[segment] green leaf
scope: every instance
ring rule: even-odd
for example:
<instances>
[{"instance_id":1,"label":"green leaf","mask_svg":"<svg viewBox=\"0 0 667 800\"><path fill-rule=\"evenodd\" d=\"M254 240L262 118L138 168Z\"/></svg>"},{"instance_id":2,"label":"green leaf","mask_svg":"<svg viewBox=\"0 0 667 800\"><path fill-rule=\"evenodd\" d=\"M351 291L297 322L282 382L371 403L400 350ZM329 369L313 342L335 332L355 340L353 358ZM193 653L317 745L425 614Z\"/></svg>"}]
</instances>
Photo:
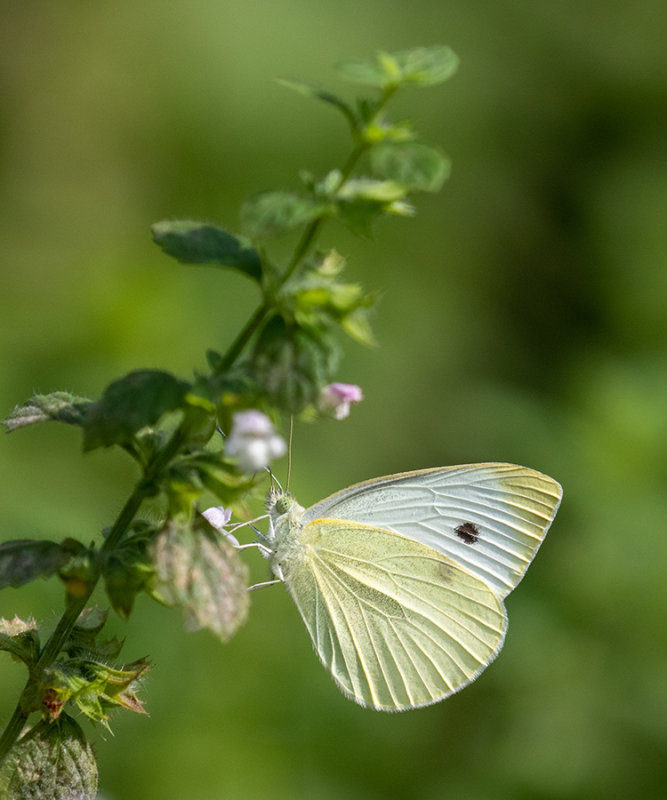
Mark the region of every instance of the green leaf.
<instances>
[{"instance_id":1,"label":"green leaf","mask_svg":"<svg viewBox=\"0 0 667 800\"><path fill-rule=\"evenodd\" d=\"M377 346L377 340L373 332L365 309L360 308L353 311L342 318L341 325L347 334L352 338L361 344L368 346Z\"/></svg>"},{"instance_id":2,"label":"green leaf","mask_svg":"<svg viewBox=\"0 0 667 800\"><path fill-rule=\"evenodd\" d=\"M3 422L8 432L12 432L18 428L44 421L58 421L73 425L80 425L84 424L87 412L93 404L91 400L73 395L66 392L54 392L46 395L36 395L14 410Z\"/></svg>"},{"instance_id":3,"label":"green leaf","mask_svg":"<svg viewBox=\"0 0 667 800\"><path fill-rule=\"evenodd\" d=\"M137 594L143 591L154 575L154 569L147 552L148 540L142 536L127 538L105 561L102 571L106 593L114 610L126 619L130 616Z\"/></svg>"},{"instance_id":4,"label":"green leaf","mask_svg":"<svg viewBox=\"0 0 667 800\"><path fill-rule=\"evenodd\" d=\"M61 544L46 540L12 540L0 544L0 589L11 586L16 588L38 577L49 577L68 563L72 557L72 551L67 545L74 540L66 540Z\"/></svg>"},{"instance_id":5,"label":"green leaf","mask_svg":"<svg viewBox=\"0 0 667 800\"><path fill-rule=\"evenodd\" d=\"M83 610L62 649L72 657L80 657L85 656L108 660L115 659L119 654L124 643L115 637L98 643L97 637L105 624L109 613L107 609L102 610L96 607L90 607Z\"/></svg>"},{"instance_id":6,"label":"green leaf","mask_svg":"<svg viewBox=\"0 0 667 800\"><path fill-rule=\"evenodd\" d=\"M348 180L336 194L339 199L350 201L358 200L369 201L381 204L388 204L403 199L407 193L406 187L394 180L380 180L364 177Z\"/></svg>"},{"instance_id":7,"label":"green leaf","mask_svg":"<svg viewBox=\"0 0 667 800\"><path fill-rule=\"evenodd\" d=\"M64 544L71 541L73 545L69 559L58 571L59 576L64 583L66 588L67 602L78 602L78 599L91 590L95 585L99 572L98 562L99 552L92 546L88 548L74 540L65 540Z\"/></svg>"},{"instance_id":8,"label":"green leaf","mask_svg":"<svg viewBox=\"0 0 667 800\"><path fill-rule=\"evenodd\" d=\"M316 401L321 388L332 380L338 361L338 347L328 331L302 328L295 324L287 324L281 315L276 315L267 322L258 339L253 352L252 363L255 378L262 392L266 394L273 405L288 413L297 413Z\"/></svg>"},{"instance_id":9,"label":"green leaf","mask_svg":"<svg viewBox=\"0 0 667 800\"><path fill-rule=\"evenodd\" d=\"M152 544L152 555L156 575L152 594L167 605L178 605L183 609L186 629L191 631L206 627L222 641L227 641L245 620L248 606L247 569L232 546L227 542L217 538L203 518L188 522L181 519L170 519Z\"/></svg>"},{"instance_id":10,"label":"green leaf","mask_svg":"<svg viewBox=\"0 0 667 800\"><path fill-rule=\"evenodd\" d=\"M370 237L372 229L372 223L377 217L385 213L396 213L396 209L406 205L403 201L409 190L403 185L391 180L386 181L369 178L359 178L347 181L338 193L337 211L345 224L357 234L366 237Z\"/></svg>"},{"instance_id":11,"label":"green leaf","mask_svg":"<svg viewBox=\"0 0 667 800\"><path fill-rule=\"evenodd\" d=\"M426 86L438 84L449 78L456 72L458 65L458 58L449 47L442 46L416 48L392 53L378 52L374 61L367 61L359 59L348 60L340 63L337 68L342 77L355 82L386 89L407 85Z\"/></svg>"},{"instance_id":12,"label":"green leaf","mask_svg":"<svg viewBox=\"0 0 667 800\"><path fill-rule=\"evenodd\" d=\"M339 215L344 224L357 235L367 238L371 238L373 222L385 212L386 205L371 201L356 200L353 202L340 202L337 207Z\"/></svg>"},{"instance_id":13,"label":"green leaf","mask_svg":"<svg viewBox=\"0 0 667 800\"><path fill-rule=\"evenodd\" d=\"M253 239L261 239L274 237L312 221L323 214L327 210L327 206L305 197L286 191L274 191L260 194L247 200L241 208L241 219L245 232Z\"/></svg>"},{"instance_id":14,"label":"green leaf","mask_svg":"<svg viewBox=\"0 0 667 800\"><path fill-rule=\"evenodd\" d=\"M145 658L127 665L121 668L113 667L106 661L96 660L90 653L85 656L59 660L44 670L43 677L41 706L54 719L58 718L67 702L72 702L88 717L94 722L101 722L110 730L108 723L108 710L120 706L139 713L145 713L142 705L134 693L137 683L150 667Z\"/></svg>"},{"instance_id":15,"label":"green leaf","mask_svg":"<svg viewBox=\"0 0 667 800\"><path fill-rule=\"evenodd\" d=\"M190 469L196 470L201 485L214 494L218 500L226 506L230 506L236 503L259 483L262 478L249 479L244 475L240 475L237 468L230 463L223 460L220 454L212 452L203 452L189 462Z\"/></svg>"},{"instance_id":16,"label":"green leaf","mask_svg":"<svg viewBox=\"0 0 667 800\"><path fill-rule=\"evenodd\" d=\"M303 95L309 97L313 97L333 106L342 112L353 129L356 129L357 121L354 112L350 106L344 101L329 91L304 82L280 78L276 79L278 83Z\"/></svg>"},{"instance_id":17,"label":"green leaf","mask_svg":"<svg viewBox=\"0 0 667 800\"><path fill-rule=\"evenodd\" d=\"M414 191L437 192L449 175L451 162L434 149L416 142L394 143L386 142L378 145L371 150L370 157L373 171L381 177L398 183Z\"/></svg>"},{"instance_id":18,"label":"green leaf","mask_svg":"<svg viewBox=\"0 0 667 800\"><path fill-rule=\"evenodd\" d=\"M212 224L186 220L166 220L154 224L151 228L154 240L166 254L171 256L183 263L194 264L217 264L221 266L234 268L259 281L262 274L262 267L260 255L245 239L233 235Z\"/></svg>"},{"instance_id":19,"label":"green leaf","mask_svg":"<svg viewBox=\"0 0 667 800\"><path fill-rule=\"evenodd\" d=\"M84 451L89 451L97 447L128 443L141 428L155 424L163 414L181 407L190 384L164 371L156 370L137 370L111 383L105 390L100 400L93 405L84 426Z\"/></svg>"},{"instance_id":20,"label":"green leaf","mask_svg":"<svg viewBox=\"0 0 667 800\"><path fill-rule=\"evenodd\" d=\"M97 792L98 772L93 751L78 723L66 714L62 714L55 722L41 721L14 746L0 770L0 797L10 800L89 800L94 800Z\"/></svg>"},{"instance_id":21,"label":"green leaf","mask_svg":"<svg viewBox=\"0 0 667 800\"><path fill-rule=\"evenodd\" d=\"M29 667L33 666L38 660L40 649L40 642L36 622L31 617L25 622L16 616L11 620L0 618L0 649L9 652L13 657L22 661Z\"/></svg>"},{"instance_id":22,"label":"green leaf","mask_svg":"<svg viewBox=\"0 0 667 800\"><path fill-rule=\"evenodd\" d=\"M373 296L365 294L361 286L355 283L344 283L336 278L342 266L340 257L335 252L324 258L318 268L308 271L300 281L292 281L289 286L290 291L287 297L291 303L291 311L296 322L302 328L316 328L339 323L347 334L366 345L375 343L365 311L374 303Z\"/></svg>"}]
</instances>

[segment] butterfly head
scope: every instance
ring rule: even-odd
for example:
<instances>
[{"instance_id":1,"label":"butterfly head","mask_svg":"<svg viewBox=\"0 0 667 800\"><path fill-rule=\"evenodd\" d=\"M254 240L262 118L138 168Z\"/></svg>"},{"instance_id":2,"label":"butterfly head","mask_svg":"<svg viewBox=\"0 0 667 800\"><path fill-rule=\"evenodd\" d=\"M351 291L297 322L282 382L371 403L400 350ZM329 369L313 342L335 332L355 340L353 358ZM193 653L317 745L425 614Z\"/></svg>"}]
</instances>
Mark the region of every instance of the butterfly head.
<instances>
[{"instance_id":1,"label":"butterfly head","mask_svg":"<svg viewBox=\"0 0 667 800\"><path fill-rule=\"evenodd\" d=\"M290 493L279 488L273 487L269 491L266 498L266 508L274 524L279 525L284 521L290 525L296 523L303 513L304 509L294 498Z\"/></svg>"},{"instance_id":2,"label":"butterfly head","mask_svg":"<svg viewBox=\"0 0 667 800\"><path fill-rule=\"evenodd\" d=\"M273 516L281 516L290 511L295 502L294 498L290 493L278 488L272 486L268 492L265 503L267 511Z\"/></svg>"}]
</instances>

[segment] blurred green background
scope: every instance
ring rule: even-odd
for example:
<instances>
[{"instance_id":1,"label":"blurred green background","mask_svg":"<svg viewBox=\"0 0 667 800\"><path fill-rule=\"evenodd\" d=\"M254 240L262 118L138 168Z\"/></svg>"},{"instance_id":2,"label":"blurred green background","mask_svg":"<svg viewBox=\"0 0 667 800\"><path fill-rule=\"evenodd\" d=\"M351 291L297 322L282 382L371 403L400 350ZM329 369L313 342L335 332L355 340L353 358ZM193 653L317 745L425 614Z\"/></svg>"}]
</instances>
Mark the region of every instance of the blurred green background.
<instances>
[{"instance_id":1,"label":"blurred green background","mask_svg":"<svg viewBox=\"0 0 667 800\"><path fill-rule=\"evenodd\" d=\"M362 710L342 697L314 656L296 610L280 587L254 594L249 624L225 647L206 634L184 635L178 614L141 597L129 626L115 618L109 627L126 637L125 659L149 655L155 666L142 691L152 718L122 713L111 719L115 737L82 722L97 747L104 798L115 800L345 798L475 799L662 798L667 791L667 492L667 7L664 2L397 0L204 0L20 3L0 1L0 304L0 414L37 392L63 389L97 398L107 382L136 367L160 367L187 377L210 345L222 349L255 306L254 287L237 275L176 265L151 244L149 224L167 217L205 218L237 230L239 204L251 191L296 186L298 168L322 172L341 163L349 146L344 122L332 111L273 84L273 76L303 78L354 94L337 80L332 65L343 58L436 43L450 44L462 59L460 74L443 87L405 93L394 113L414 118L425 140L449 152L455 168L441 195L420 197L416 219L382 222L369 243L331 226L323 238L350 258L349 276L383 292L375 324L381 348L371 352L350 343L339 379L363 385L366 399L347 422L296 428L292 489L305 505L357 480L395 471L480 460L513 460L552 474L564 484L565 502L541 552L518 591L509 598L510 633L502 655L474 685L441 705L395 716ZM80 434L69 427L45 424L0 440L1 537L91 538L112 521L137 476L122 453L80 454ZM31 614L48 627L62 607L62 587L53 579L0 595L0 615ZM0 720L8 718L24 677L7 657L0 662Z\"/></svg>"}]
</instances>

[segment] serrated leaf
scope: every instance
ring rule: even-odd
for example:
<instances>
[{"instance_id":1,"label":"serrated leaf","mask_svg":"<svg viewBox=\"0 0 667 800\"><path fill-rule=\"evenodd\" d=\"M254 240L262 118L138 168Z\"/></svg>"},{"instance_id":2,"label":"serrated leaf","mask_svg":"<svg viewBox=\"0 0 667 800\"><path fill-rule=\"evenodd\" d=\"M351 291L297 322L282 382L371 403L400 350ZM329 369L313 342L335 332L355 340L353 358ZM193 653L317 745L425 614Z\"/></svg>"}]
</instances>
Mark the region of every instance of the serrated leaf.
<instances>
[{"instance_id":1,"label":"serrated leaf","mask_svg":"<svg viewBox=\"0 0 667 800\"><path fill-rule=\"evenodd\" d=\"M253 239L262 239L274 237L300 226L311 222L326 211L326 206L309 198L285 191L274 191L260 194L247 200L241 208L241 219L244 230Z\"/></svg>"},{"instance_id":2,"label":"serrated leaf","mask_svg":"<svg viewBox=\"0 0 667 800\"><path fill-rule=\"evenodd\" d=\"M91 645L106 623L109 613L107 609L101 609L97 607L87 607L82 611L73 628L72 633L82 636L91 637Z\"/></svg>"},{"instance_id":3,"label":"serrated leaf","mask_svg":"<svg viewBox=\"0 0 667 800\"><path fill-rule=\"evenodd\" d=\"M258 281L262 278L262 265L260 255L245 239L233 235L212 224L187 220L166 220L153 224L152 231L154 240L166 254L173 257L182 263L195 264L215 264L236 269Z\"/></svg>"},{"instance_id":4,"label":"serrated leaf","mask_svg":"<svg viewBox=\"0 0 667 800\"><path fill-rule=\"evenodd\" d=\"M192 631L207 628L223 641L227 641L245 620L248 606L247 569L232 546L225 541L216 537L204 520L187 521L170 519L153 543L151 549L155 570L154 595L167 605L178 605L183 609L186 630Z\"/></svg>"},{"instance_id":5,"label":"serrated leaf","mask_svg":"<svg viewBox=\"0 0 667 800\"><path fill-rule=\"evenodd\" d=\"M437 192L449 175L451 162L434 149L416 142L394 143L387 142L378 145L371 150L370 156L372 169L380 177L399 183L414 191Z\"/></svg>"},{"instance_id":6,"label":"serrated leaf","mask_svg":"<svg viewBox=\"0 0 667 800\"><path fill-rule=\"evenodd\" d=\"M362 344L368 346L377 346L377 341L371 327L366 310L359 308L342 318L341 324L346 333L352 338Z\"/></svg>"},{"instance_id":7,"label":"serrated leaf","mask_svg":"<svg viewBox=\"0 0 667 800\"><path fill-rule=\"evenodd\" d=\"M15 409L3 423L8 432L33 424L46 421L57 421L73 425L83 425L88 409L93 405L93 401L64 392L54 392L46 395L35 395L23 404Z\"/></svg>"},{"instance_id":8,"label":"serrated leaf","mask_svg":"<svg viewBox=\"0 0 667 800\"><path fill-rule=\"evenodd\" d=\"M140 680L150 668L150 663L143 658L119 668L115 668L98 661L82 661L81 666L81 673L92 677L91 686L98 694L100 708L105 709L116 707L121 707L134 712L147 715L142 702L137 697L134 691ZM73 700L77 702L78 698L74 695Z\"/></svg>"},{"instance_id":9,"label":"serrated leaf","mask_svg":"<svg viewBox=\"0 0 667 800\"><path fill-rule=\"evenodd\" d=\"M72 551L62 544L46 540L12 540L0 544L0 589L10 586L16 588L38 577L49 577L68 563L72 556Z\"/></svg>"},{"instance_id":10,"label":"serrated leaf","mask_svg":"<svg viewBox=\"0 0 667 800\"><path fill-rule=\"evenodd\" d=\"M458 67L458 58L448 46L434 46L432 47L423 47L391 53L379 51L373 61L354 59L341 62L337 68L342 77L352 81L385 89L404 85L427 86L438 84L452 76Z\"/></svg>"},{"instance_id":11,"label":"serrated leaf","mask_svg":"<svg viewBox=\"0 0 667 800\"><path fill-rule=\"evenodd\" d=\"M111 383L105 390L100 400L93 405L84 426L84 451L89 451L97 447L126 443L142 428L155 424L163 414L181 407L189 385L186 381L178 379L170 373L158 370L136 370Z\"/></svg>"},{"instance_id":12,"label":"serrated leaf","mask_svg":"<svg viewBox=\"0 0 667 800\"><path fill-rule=\"evenodd\" d=\"M313 97L333 106L342 112L352 127L356 127L356 117L351 107L344 101L329 91L304 82L281 78L276 79L278 83L303 95L309 97Z\"/></svg>"},{"instance_id":13,"label":"serrated leaf","mask_svg":"<svg viewBox=\"0 0 667 800\"><path fill-rule=\"evenodd\" d=\"M72 657L85 655L108 660L116 658L122 649L123 641L113 637L100 643L97 642L97 637L105 624L109 613L107 609L100 609L96 607L90 607L83 610L62 649Z\"/></svg>"},{"instance_id":14,"label":"serrated leaf","mask_svg":"<svg viewBox=\"0 0 667 800\"><path fill-rule=\"evenodd\" d=\"M134 693L139 680L146 672L150 665L145 658L120 667L114 667L95 653L87 653L66 659L60 658L43 672L41 707L53 719L57 719L66 703L70 702L76 705L81 712L94 722L103 724L110 730L107 720L109 710L120 706L139 713L145 713L142 705Z\"/></svg>"},{"instance_id":15,"label":"serrated leaf","mask_svg":"<svg viewBox=\"0 0 667 800\"><path fill-rule=\"evenodd\" d=\"M94 800L97 792L98 772L93 751L77 722L66 714L62 714L54 723L40 722L14 746L0 770L0 797L10 800L80 800Z\"/></svg>"},{"instance_id":16,"label":"serrated leaf","mask_svg":"<svg viewBox=\"0 0 667 800\"><path fill-rule=\"evenodd\" d=\"M294 324L287 324L281 315L275 315L266 324L257 340L252 357L252 365L257 383L273 405L288 413L298 413L316 400L322 387L331 381L337 365L339 352L333 337L326 331L304 328Z\"/></svg>"}]
</instances>

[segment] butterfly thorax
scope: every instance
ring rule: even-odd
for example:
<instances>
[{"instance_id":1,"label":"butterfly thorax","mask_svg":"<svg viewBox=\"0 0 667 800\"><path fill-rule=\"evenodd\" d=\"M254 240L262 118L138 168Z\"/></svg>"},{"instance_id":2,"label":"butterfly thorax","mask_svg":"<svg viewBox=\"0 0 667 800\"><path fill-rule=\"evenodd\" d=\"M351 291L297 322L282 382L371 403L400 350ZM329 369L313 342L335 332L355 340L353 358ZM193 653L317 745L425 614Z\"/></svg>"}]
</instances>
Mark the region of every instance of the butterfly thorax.
<instances>
[{"instance_id":1,"label":"butterfly thorax","mask_svg":"<svg viewBox=\"0 0 667 800\"><path fill-rule=\"evenodd\" d=\"M301 519L305 510L290 494L280 490L271 489L266 500L266 507L270 517L269 545L271 552L269 559L271 569L278 578L284 580L288 570L287 565L293 565L299 561L303 550L299 537L302 527Z\"/></svg>"}]
</instances>

